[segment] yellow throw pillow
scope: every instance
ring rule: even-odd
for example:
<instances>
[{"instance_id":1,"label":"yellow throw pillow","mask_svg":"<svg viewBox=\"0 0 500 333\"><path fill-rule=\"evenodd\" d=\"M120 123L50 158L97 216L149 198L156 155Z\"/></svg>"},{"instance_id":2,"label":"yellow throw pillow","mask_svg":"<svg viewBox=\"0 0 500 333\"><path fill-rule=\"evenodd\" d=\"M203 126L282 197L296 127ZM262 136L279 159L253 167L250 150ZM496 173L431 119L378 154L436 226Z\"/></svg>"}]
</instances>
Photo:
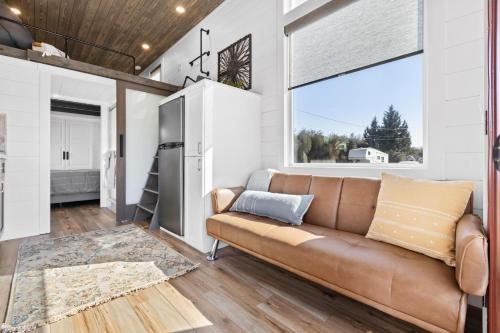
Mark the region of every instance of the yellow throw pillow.
<instances>
[{"instance_id":1,"label":"yellow throw pillow","mask_svg":"<svg viewBox=\"0 0 500 333\"><path fill-rule=\"evenodd\" d=\"M443 261L450 266L455 266L455 236L456 224L463 214L466 208L474 187L473 181L439 181L419 180L383 173L381 185L375 214L366 237L399 246Z\"/></svg>"}]
</instances>

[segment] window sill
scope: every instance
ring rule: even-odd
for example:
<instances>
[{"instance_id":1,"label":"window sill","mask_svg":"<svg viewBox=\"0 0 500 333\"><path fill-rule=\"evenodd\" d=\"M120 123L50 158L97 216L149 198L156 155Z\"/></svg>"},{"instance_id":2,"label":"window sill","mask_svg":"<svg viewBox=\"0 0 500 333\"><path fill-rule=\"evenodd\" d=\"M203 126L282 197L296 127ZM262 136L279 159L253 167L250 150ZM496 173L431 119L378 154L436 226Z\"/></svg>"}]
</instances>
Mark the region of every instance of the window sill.
<instances>
[{"instance_id":1,"label":"window sill","mask_svg":"<svg viewBox=\"0 0 500 333\"><path fill-rule=\"evenodd\" d=\"M373 164L365 163L367 164L357 163L323 163L292 163L284 165L285 169L293 170L310 169L338 169L347 170L351 169L360 170L423 170L427 169L427 165L425 163L417 165L413 164L403 165L405 164Z\"/></svg>"}]
</instances>

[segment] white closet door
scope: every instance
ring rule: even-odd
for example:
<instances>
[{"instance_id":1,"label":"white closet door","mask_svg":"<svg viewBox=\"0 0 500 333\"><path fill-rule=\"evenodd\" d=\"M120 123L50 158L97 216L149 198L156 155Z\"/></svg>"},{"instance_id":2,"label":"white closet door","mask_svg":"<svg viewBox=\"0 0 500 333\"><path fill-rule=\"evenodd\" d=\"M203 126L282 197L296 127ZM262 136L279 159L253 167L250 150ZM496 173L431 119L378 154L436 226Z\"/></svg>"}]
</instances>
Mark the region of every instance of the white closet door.
<instances>
[{"instance_id":1,"label":"white closet door","mask_svg":"<svg viewBox=\"0 0 500 333\"><path fill-rule=\"evenodd\" d=\"M196 89L186 94L185 99L185 131L184 135L185 143L185 156L202 156L204 148L203 143L203 89Z\"/></svg>"},{"instance_id":2,"label":"white closet door","mask_svg":"<svg viewBox=\"0 0 500 333\"><path fill-rule=\"evenodd\" d=\"M93 138L92 123L88 122L80 121L67 120L67 127L66 125L67 132L66 136L67 140L67 151L69 152L68 169L92 169L92 144Z\"/></svg>"},{"instance_id":3,"label":"white closet door","mask_svg":"<svg viewBox=\"0 0 500 333\"><path fill-rule=\"evenodd\" d=\"M186 241L191 245L200 250L203 248L203 240L205 220L204 215L203 177L203 166L204 162L202 157L185 157L184 174L184 212L185 216L184 225L184 233Z\"/></svg>"},{"instance_id":4,"label":"white closet door","mask_svg":"<svg viewBox=\"0 0 500 333\"><path fill-rule=\"evenodd\" d=\"M63 153L66 149L65 144L65 122L63 119L53 118L51 120L51 169L58 170L65 169L65 165L66 161L63 158Z\"/></svg>"}]
</instances>

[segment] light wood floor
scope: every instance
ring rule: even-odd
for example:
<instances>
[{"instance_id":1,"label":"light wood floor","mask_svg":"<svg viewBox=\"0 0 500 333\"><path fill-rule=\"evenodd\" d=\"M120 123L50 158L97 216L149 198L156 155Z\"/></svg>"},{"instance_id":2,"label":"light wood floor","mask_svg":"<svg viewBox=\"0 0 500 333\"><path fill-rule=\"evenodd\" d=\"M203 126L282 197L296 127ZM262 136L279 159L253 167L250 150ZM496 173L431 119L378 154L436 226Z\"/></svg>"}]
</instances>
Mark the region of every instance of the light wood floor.
<instances>
[{"instance_id":1,"label":"light wood floor","mask_svg":"<svg viewBox=\"0 0 500 333\"><path fill-rule=\"evenodd\" d=\"M160 231L155 231L154 235L162 239L173 248L193 261L201 264L198 269L165 283L114 300L36 330L38 332L63 333L80 332L125 332L129 333L154 332L349 332L422 332L422 330L386 315L378 311L306 281L294 275L252 257L232 248L226 248L219 252L219 261L207 262L204 255ZM113 227L114 214L93 204L78 205L52 209L51 233L40 237L54 237ZM0 319L4 318L12 275L16 262L18 240L0 242Z\"/></svg>"}]
</instances>

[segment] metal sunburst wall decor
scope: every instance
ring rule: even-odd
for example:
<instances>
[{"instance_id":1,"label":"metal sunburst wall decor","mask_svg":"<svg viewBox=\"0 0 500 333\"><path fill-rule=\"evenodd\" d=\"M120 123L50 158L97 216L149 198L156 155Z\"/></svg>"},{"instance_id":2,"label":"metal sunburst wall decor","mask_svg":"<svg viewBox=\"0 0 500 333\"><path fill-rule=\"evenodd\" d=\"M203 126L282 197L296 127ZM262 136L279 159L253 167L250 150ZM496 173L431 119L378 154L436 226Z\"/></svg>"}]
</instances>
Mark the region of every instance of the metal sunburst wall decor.
<instances>
[{"instance_id":1,"label":"metal sunburst wall decor","mask_svg":"<svg viewBox=\"0 0 500 333\"><path fill-rule=\"evenodd\" d=\"M218 81L235 87L247 90L251 88L251 34L249 34L218 53Z\"/></svg>"}]
</instances>

